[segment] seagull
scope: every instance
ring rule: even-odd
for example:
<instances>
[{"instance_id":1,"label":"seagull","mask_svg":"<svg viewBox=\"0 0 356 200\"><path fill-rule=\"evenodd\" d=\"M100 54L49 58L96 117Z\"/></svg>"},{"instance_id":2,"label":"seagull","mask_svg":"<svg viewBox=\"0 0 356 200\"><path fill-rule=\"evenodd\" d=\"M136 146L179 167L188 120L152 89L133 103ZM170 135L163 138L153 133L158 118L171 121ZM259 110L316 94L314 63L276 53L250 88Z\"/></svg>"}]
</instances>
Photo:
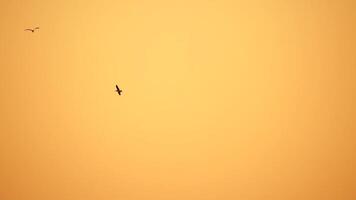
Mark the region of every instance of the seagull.
<instances>
[{"instance_id":1,"label":"seagull","mask_svg":"<svg viewBox=\"0 0 356 200\"><path fill-rule=\"evenodd\" d=\"M36 32L34 31L40 28L38 27L33 28L35 29L26 29L23 31L31 31L32 33Z\"/></svg>"},{"instance_id":2,"label":"seagull","mask_svg":"<svg viewBox=\"0 0 356 200\"><path fill-rule=\"evenodd\" d=\"M118 85L116 85L116 91L120 96L122 91L122 90L119 89Z\"/></svg>"}]
</instances>

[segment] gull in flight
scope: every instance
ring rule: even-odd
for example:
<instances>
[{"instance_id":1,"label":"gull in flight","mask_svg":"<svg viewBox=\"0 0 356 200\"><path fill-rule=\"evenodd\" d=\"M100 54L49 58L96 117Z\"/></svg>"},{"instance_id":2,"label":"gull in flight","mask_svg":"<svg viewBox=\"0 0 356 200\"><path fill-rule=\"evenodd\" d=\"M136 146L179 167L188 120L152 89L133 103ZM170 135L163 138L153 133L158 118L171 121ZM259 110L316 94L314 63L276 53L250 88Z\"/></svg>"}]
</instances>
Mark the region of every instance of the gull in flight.
<instances>
[{"instance_id":1,"label":"gull in flight","mask_svg":"<svg viewBox=\"0 0 356 200\"><path fill-rule=\"evenodd\" d=\"M35 29L26 29L23 31L31 31L32 33L36 32L34 31L40 28L38 27L33 28Z\"/></svg>"},{"instance_id":2,"label":"gull in flight","mask_svg":"<svg viewBox=\"0 0 356 200\"><path fill-rule=\"evenodd\" d=\"M116 85L116 91L120 96L122 92L123 91L119 89L118 85Z\"/></svg>"}]
</instances>

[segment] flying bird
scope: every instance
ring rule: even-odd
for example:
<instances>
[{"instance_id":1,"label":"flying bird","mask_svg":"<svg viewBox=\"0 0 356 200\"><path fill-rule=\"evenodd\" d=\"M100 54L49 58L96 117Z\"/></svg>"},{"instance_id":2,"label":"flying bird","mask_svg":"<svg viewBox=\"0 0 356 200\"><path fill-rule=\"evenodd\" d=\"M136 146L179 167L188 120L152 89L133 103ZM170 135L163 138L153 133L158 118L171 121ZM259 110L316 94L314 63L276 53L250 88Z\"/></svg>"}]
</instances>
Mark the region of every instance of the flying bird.
<instances>
[{"instance_id":1,"label":"flying bird","mask_svg":"<svg viewBox=\"0 0 356 200\"><path fill-rule=\"evenodd\" d=\"M34 31L40 28L38 27L33 28L35 29L26 29L23 31L31 31L32 33L36 32Z\"/></svg>"},{"instance_id":2,"label":"flying bird","mask_svg":"<svg viewBox=\"0 0 356 200\"><path fill-rule=\"evenodd\" d=\"M120 96L122 92L123 91L119 89L118 85L116 85L116 91Z\"/></svg>"}]
</instances>

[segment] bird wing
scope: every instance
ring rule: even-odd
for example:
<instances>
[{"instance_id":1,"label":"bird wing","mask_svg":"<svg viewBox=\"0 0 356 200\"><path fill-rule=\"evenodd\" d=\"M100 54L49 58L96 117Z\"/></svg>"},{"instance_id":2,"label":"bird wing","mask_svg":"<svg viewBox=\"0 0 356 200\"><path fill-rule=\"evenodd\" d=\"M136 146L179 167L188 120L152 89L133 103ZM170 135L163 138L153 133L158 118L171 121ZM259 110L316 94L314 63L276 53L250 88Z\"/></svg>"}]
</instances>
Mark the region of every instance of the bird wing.
<instances>
[{"instance_id":1,"label":"bird wing","mask_svg":"<svg viewBox=\"0 0 356 200\"><path fill-rule=\"evenodd\" d=\"M116 86L117 90L120 90L117 84Z\"/></svg>"},{"instance_id":2,"label":"bird wing","mask_svg":"<svg viewBox=\"0 0 356 200\"><path fill-rule=\"evenodd\" d=\"M34 28L37 29L39 29L39 27Z\"/></svg>"},{"instance_id":3,"label":"bird wing","mask_svg":"<svg viewBox=\"0 0 356 200\"><path fill-rule=\"evenodd\" d=\"M23 31L32 31L32 29L26 29Z\"/></svg>"}]
</instances>

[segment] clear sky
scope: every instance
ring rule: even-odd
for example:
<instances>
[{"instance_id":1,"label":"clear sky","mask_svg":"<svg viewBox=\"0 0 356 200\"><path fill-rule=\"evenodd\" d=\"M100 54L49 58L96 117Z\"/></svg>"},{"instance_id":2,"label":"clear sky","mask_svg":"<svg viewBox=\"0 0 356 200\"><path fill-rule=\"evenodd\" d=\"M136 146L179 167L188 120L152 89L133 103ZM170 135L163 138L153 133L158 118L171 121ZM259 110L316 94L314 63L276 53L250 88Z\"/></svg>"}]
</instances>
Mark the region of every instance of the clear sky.
<instances>
[{"instance_id":1,"label":"clear sky","mask_svg":"<svg viewBox=\"0 0 356 200\"><path fill-rule=\"evenodd\" d=\"M0 200L302 200L356 200L356 37L356 0L154 0L146 1L98 0L0 0ZM117 83L123 91L122 97L114 91ZM23 31L37 26L41 29L33 33Z\"/></svg>"}]
</instances>

